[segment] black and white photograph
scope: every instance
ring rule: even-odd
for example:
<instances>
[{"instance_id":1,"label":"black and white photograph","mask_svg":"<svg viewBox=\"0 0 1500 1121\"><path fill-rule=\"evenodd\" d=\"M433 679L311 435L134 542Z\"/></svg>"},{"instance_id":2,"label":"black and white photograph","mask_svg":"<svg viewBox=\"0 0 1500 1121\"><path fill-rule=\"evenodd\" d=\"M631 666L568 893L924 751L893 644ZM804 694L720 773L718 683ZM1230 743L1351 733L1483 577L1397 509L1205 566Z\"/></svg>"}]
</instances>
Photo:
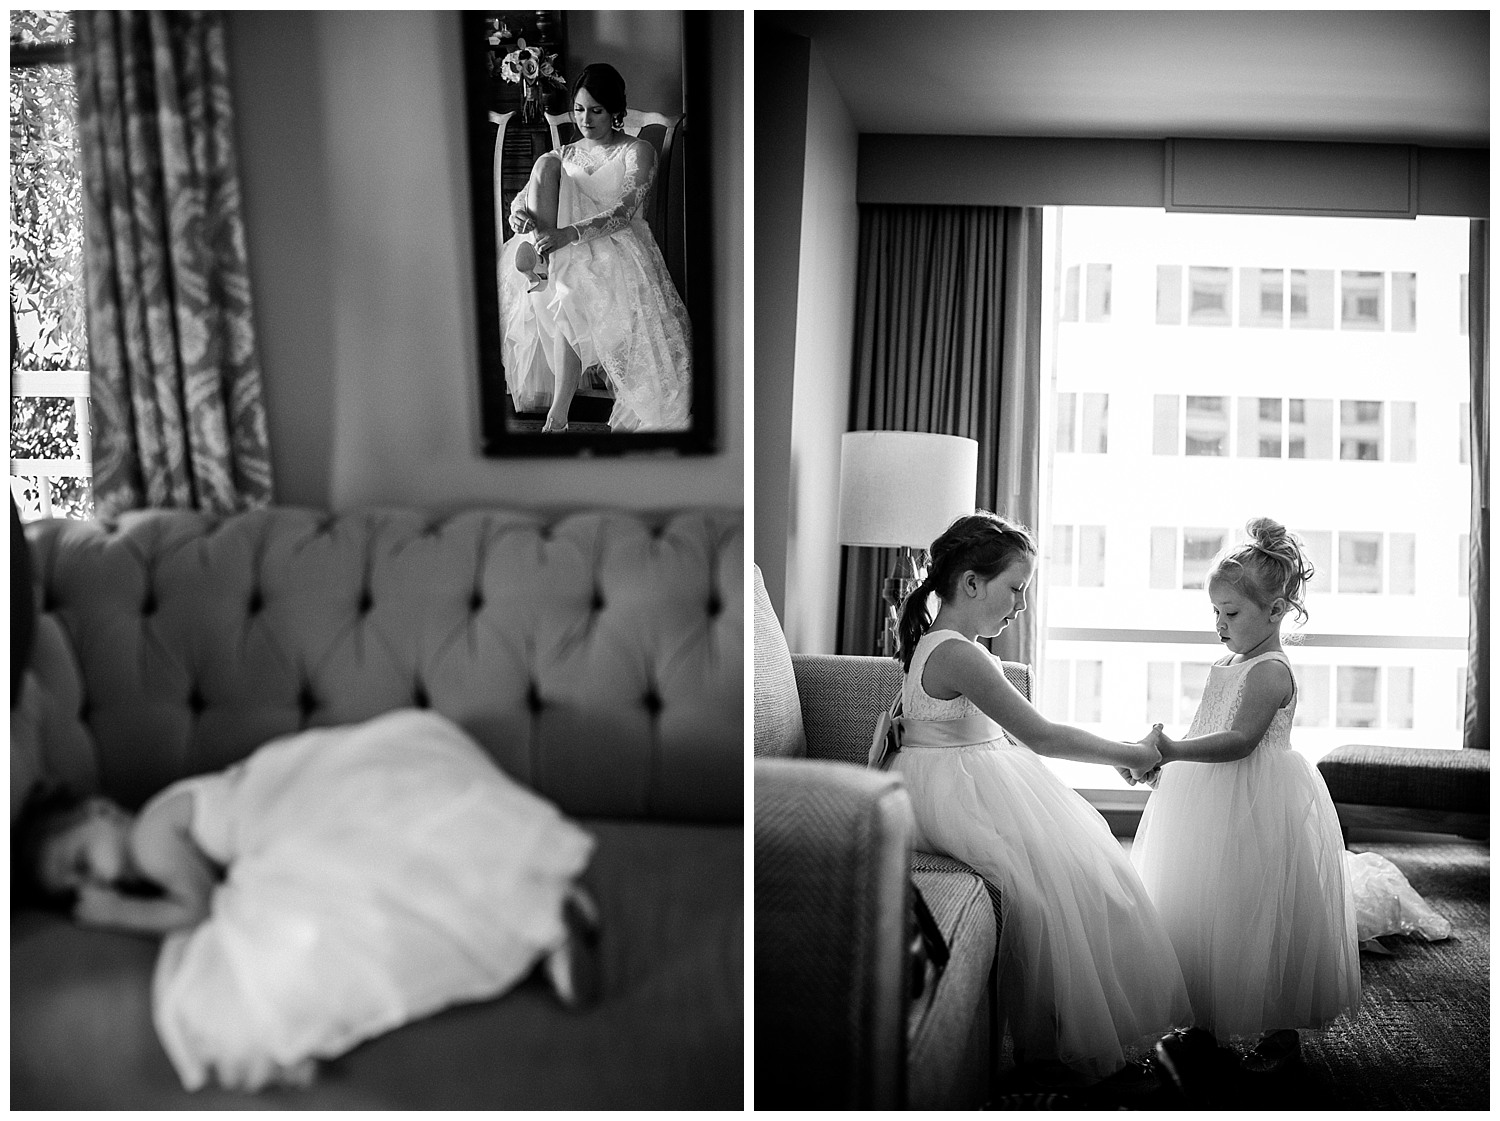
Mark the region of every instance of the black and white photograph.
<instances>
[{"instance_id":1,"label":"black and white photograph","mask_svg":"<svg viewBox=\"0 0 1500 1121\"><path fill-rule=\"evenodd\" d=\"M742 12L11 11L11 887L9 1104L13 1110L699 1111L744 1109L746 1044L743 209L745 20ZM553 192L579 242L540 255L530 270L588 301L563 313L587 332L613 398L591 413L577 400L557 432L490 428L491 389L505 383L487 334L496 327L497 189L510 191L510 165L475 198L476 169L523 142L522 186L551 141L555 111L563 150L623 163L636 180L624 225ZM630 308L648 289L692 320L692 373L631 354L623 375L603 337L661 338L662 323L589 319L594 303ZM641 216L671 185L691 192L691 215L658 233ZM505 119L474 148L473 109ZM471 101L478 64L496 102ZM527 439L552 443L542 455L510 454ZM697 74L716 79L713 101L693 92ZM665 379L653 413L643 402L652 378Z\"/></svg>"},{"instance_id":2,"label":"black and white photograph","mask_svg":"<svg viewBox=\"0 0 1500 1121\"><path fill-rule=\"evenodd\" d=\"M1489 15L1488 11L756 11L754 56L755 1106L767 1109L1485 1110L1489 1105Z\"/></svg>"}]
</instances>

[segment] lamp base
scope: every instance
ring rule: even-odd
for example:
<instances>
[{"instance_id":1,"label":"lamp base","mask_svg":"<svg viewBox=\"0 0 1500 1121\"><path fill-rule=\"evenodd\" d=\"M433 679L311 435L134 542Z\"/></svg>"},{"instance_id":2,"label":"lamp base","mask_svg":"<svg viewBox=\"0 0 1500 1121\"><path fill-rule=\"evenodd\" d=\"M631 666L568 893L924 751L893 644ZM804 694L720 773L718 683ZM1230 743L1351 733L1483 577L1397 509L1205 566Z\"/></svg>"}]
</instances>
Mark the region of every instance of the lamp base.
<instances>
[{"instance_id":1,"label":"lamp base","mask_svg":"<svg viewBox=\"0 0 1500 1121\"><path fill-rule=\"evenodd\" d=\"M922 577L919 573L915 553L910 546L900 546L891 573L883 580L882 591L883 609L880 654L885 657L898 657L900 648L900 618L905 601L921 582Z\"/></svg>"}]
</instances>

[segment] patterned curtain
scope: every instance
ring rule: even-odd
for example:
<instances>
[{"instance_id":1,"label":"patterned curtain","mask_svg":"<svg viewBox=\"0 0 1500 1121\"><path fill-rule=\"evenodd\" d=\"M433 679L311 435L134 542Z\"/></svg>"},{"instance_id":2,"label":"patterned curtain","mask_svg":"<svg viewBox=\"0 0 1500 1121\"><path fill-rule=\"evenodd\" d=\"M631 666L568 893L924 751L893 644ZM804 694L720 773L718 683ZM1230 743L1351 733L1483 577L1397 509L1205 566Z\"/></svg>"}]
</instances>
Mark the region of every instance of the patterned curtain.
<instances>
[{"instance_id":1,"label":"patterned curtain","mask_svg":"<svg viewBox=\"0 0 1500 1121\"><path fill-rule=\"evenodd\" d=\"M1042 264L1042 209L1036 208L890 206L861 207L854 369L850 430L916 431L966 436L980 443L977 506L1004 514L1036 530L1039 515L1040 363ZM878 651L881 582L895 561L896 549L844 548L839 643L840 653L869 654ZM991 644L995 654L1028 664L1039 658L1039 631L1033 611L1026 611Z\"/></svg>"},{"instance_id":2,"label":"patterned curtain","mask_svg":"<svg viewBox=\"0 0 1500 1121\"><path fill-rule=\"evenodd\" d=\"M1471 522L1469 549L1470 609L1469 645L1463 739L1464 747L1489 748L1489 573L1488 569L1489 497L1488 316L1488 220L1475 220L1470 222L1469 325L1471 400L1470 410Z\"/></svg>"},{"instance_id":3,"label":"patterned curtain","mask_svg":"<svg viewBox=\"0 0 1500 1121\"><path fill-rule=\"evenodd\" d=\"M270 503L272 480L235 155L223 13L75 11L79 127L84 187L87 304L93 421L94 491L98 516L141 507L180 507L227 513Z\"/></svg>"}]
</instances>

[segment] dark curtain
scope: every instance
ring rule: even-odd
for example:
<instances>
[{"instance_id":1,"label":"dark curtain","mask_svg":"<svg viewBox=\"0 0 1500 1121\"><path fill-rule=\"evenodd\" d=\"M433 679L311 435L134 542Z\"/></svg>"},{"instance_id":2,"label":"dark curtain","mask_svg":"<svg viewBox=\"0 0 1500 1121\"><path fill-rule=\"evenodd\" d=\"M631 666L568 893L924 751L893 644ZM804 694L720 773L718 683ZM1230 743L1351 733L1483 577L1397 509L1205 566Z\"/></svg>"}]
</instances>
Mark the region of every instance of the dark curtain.
<instances>
[{"instance_id":1,"label":"dark curtain","mask_svg":"<svg viewBox=\"0 0 1500 1121\"><path fill-rule=\"evenodd\" d=\"M1466 698L1463 735L1464 747L1489 749L1489 644L1488 639L1489 603L1488 556L1489 494L1488 311L1488 220L1471 221L1468 311L1471 390L1470 422L1471 518L1469 549L1470 613Z\"/></svg>"},{"instance_id":2,"label":"dark curtain","mask_svg":"<svg viewBox=\"0 0 1500 1121\"><path fill-rule=\"evenodd\" d=\"M1042 209L1035 208L891 206L861 207L852 399L849 429L927 432L971 437L980 444L976 503L1036 528L1038 517L1041 304L1042 286ZM879 651L881 582L895 562L895 549L843 548L839 637L840 653L869 654ZM1032 662L1037 638L1033 614L1027 611L993 643L995 652L1011 660Z\"/></svg>"},{"instance_id":3,"label":"dark curtain","mask_svg":"<svg viewBox=\"0 0 1500 1121\"><path fill-rule=\"evenodd\" d=\"M241 213L223 13L172 11L75 11L75 61L83 184L95 502L100 517L137 507L178 507L227 512L269 504L272 483L265 411L254 335L245 234Z\"/></svg>"}]
</instances>

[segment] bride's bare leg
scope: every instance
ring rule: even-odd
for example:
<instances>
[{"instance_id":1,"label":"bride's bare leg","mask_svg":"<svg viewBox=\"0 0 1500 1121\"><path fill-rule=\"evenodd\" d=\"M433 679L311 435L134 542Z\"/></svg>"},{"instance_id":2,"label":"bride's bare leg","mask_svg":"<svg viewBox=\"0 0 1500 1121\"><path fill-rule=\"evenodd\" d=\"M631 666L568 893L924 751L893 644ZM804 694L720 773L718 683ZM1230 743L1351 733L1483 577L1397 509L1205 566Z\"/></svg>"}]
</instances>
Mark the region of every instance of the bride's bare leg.
<instances>
[{"instance_id":1,"label":"bride's bare leg","mask_svg":"<svg viewBox=\"0 0 1500 1121\"><path fill-rule=\"evenodd\" d=\"M581 360L572 347L564 344L562 348L564 352L560 368L555 371L555 384L553 400L543 427L543 431L561 431L566 429L571 402L579 386L582 370Z\"/></svg>"},{"instance_id":2,"label":"bride's bare leg","mask_svg":"<svg viewBox=\"0 0 1500 1121\"><path fill-rule=\"evenodd\" d=\"M538 164L527 186L526 205L540 228L555 228L558 214L561 171L560 159L544 157ZM548 261L524 243L517 251L516 267L533 281L532 288L540 287L549 274Z\"/></svg>"}]
</instances>

